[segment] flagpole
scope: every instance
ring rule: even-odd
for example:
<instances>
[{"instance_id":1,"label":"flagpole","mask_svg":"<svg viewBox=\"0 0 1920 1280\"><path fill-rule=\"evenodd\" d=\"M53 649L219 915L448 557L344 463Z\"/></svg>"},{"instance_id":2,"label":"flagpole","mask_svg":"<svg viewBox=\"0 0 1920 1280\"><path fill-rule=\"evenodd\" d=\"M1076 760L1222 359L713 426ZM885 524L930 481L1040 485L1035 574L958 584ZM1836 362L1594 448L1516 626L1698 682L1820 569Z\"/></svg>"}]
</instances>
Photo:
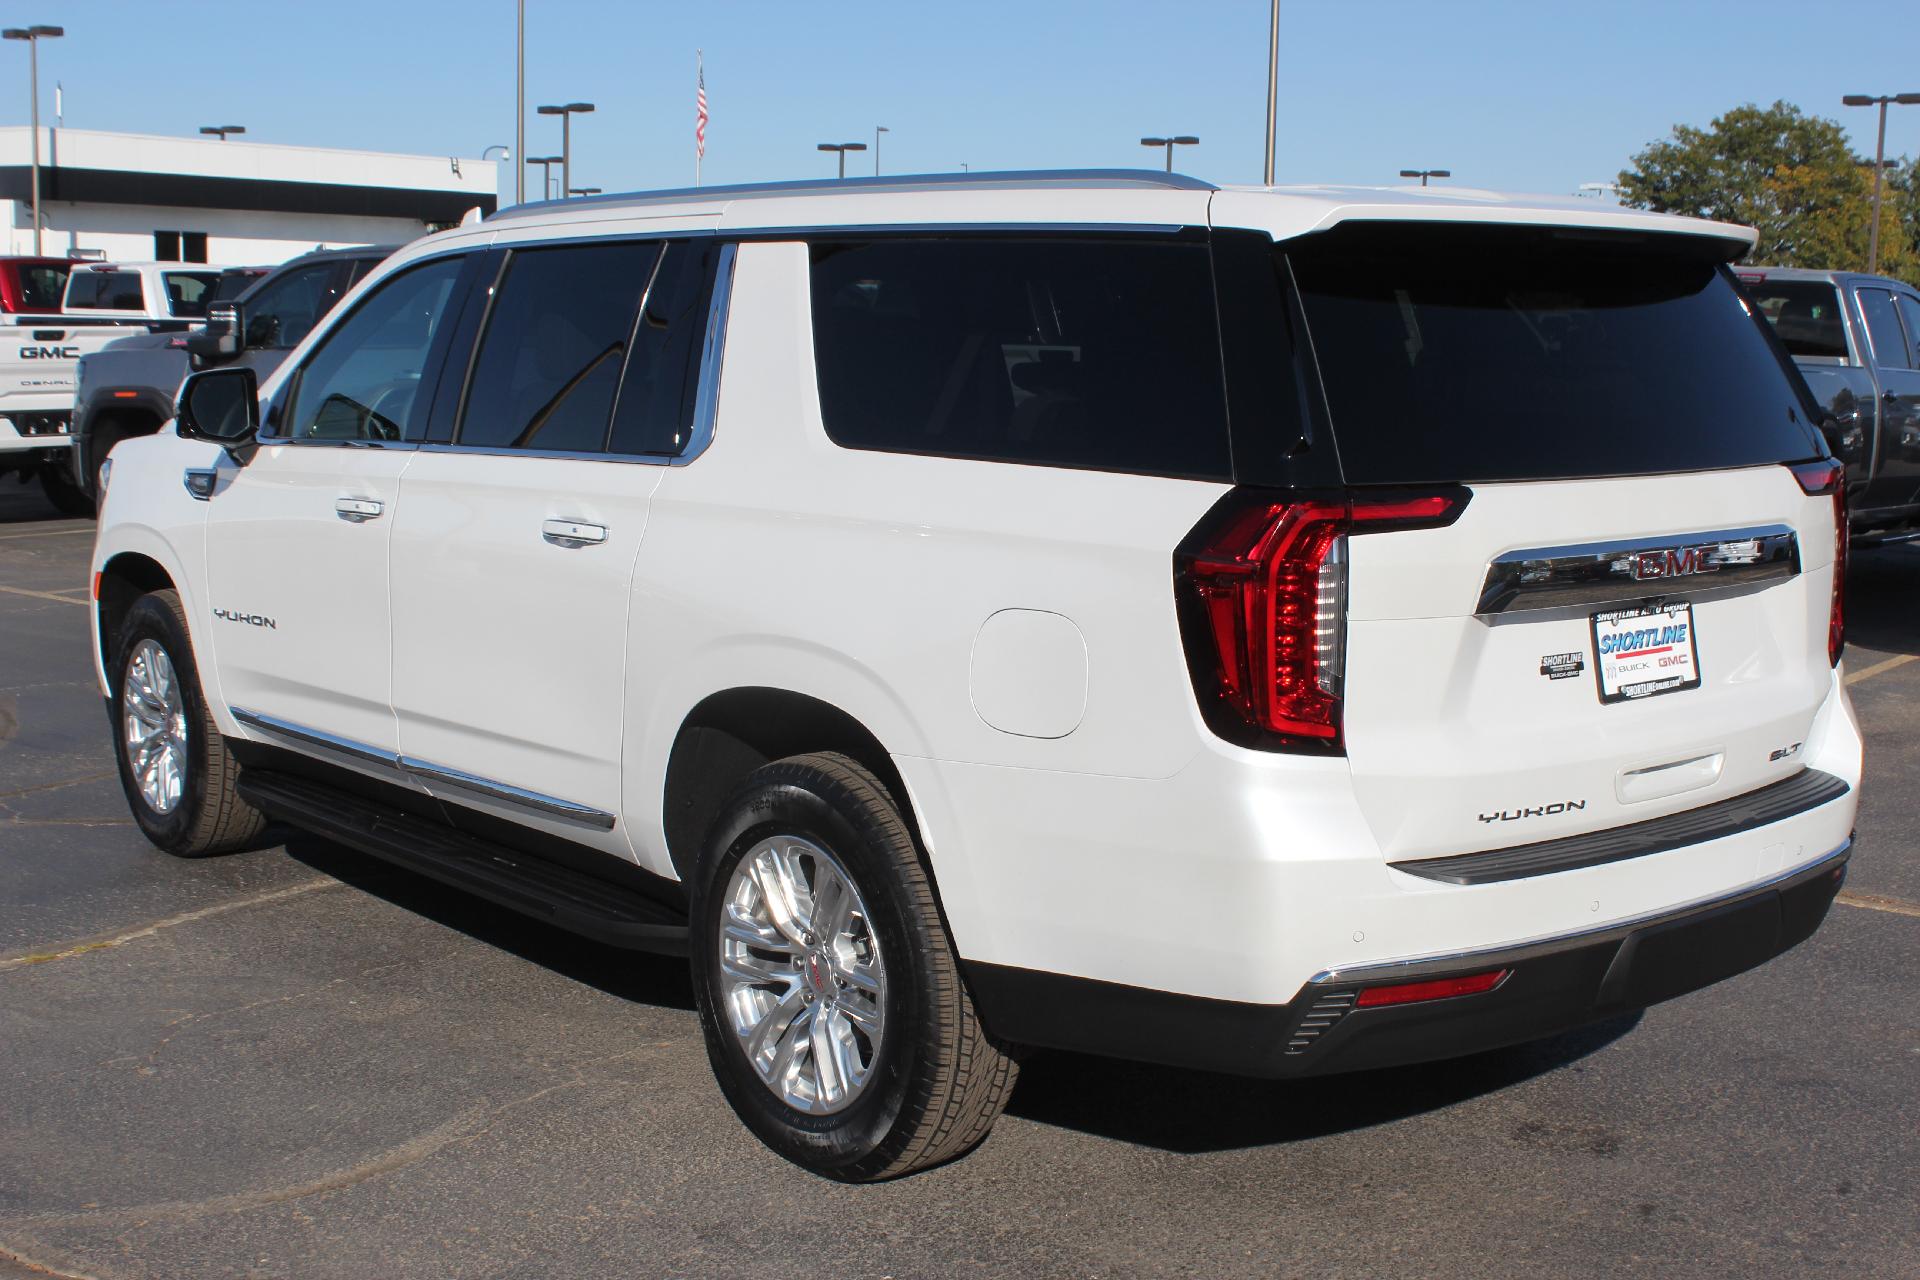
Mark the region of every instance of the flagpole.
<instances>
[{"instance_id":1,"label":"flagpole","mask_svg":"<svg viewBox=\"0 0 1920 1280\"><path fill-rule=\"evenodd\" d=\"M702 171L703 147L697 138L696 143L696 174L695 187L701 186L702 181ZM697 70L697 81L703 92L704 86L703 59L703 50L696 50Z\"/></svg>"}]
</instances>

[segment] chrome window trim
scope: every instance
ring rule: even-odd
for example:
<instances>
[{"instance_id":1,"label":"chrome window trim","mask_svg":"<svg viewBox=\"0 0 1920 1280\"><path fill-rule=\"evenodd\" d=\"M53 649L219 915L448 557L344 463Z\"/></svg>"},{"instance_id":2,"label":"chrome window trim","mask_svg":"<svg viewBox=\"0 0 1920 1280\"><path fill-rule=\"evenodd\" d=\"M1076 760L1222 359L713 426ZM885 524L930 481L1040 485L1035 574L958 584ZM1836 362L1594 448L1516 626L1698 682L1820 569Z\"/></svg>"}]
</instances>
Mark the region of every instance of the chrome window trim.
<instances>
[{"instance_id":1,"label":"chrome window trim","mask_svg":"<svg viewBox=\"0 0 1920 1280\"><path fill-rule=\"evenodd\" d=\"M229 713L244 727L261 731L311 747L345 756L357 762L398 769L401 765L397 754L362 742L309 727L239 706L229 706Z\"/></svg>"},{"instance_id":2,"label":"chrome window trim","mask_svg":"<svg viewBox=\"0 0 1920 1280\"><path fill-rule=\"evenodd\" d=\"M1445 971L1482 964L1512 964L1612 934L1623 936L1673 918L1704 912L1792 883L1812 879L1847 862L1854 842L1850 836L1836 847L1815 858L1759 882L1603 925L1496 946L1322 970L1308 979L1302 990L1325 985L1369 984L1397 981L1429 971Z\"/></svg>"},{"instance_id":3,"label":"chrome window trim","mask_svg":"<svg viewBox=\"0 0 1920 1280\"><path fill-rule=\"evenodd\" d=\"M229 706L229 713L245 728L264 732L317 751L337 755L360 764L393 769L428 783L437 783L491 799L537 817L563 819L608 832L616 826L615 816L594 808L394 752L243 707Z\"/></svg>"},{"instance_id":4,"label":"chrome window trim","mask_svg":"<svg viewBox=\"0 0 1920 1280\"><path fill-rule=\"evenodd\" d=\"M1785 579L1801 572L1797 533L1785 524L1770 525L1517 550L1504 553L1490 562L1474 613L1481 615L1629 602L1679 591L1693 593ZM1642 579L1634 576L1630 557L1646 552L1694 550L1715 553L1739 543L1755 544L1748 557L1721 563L1712 573Z\"/></svg>"},{"instance_id":5,"label":"chrome window trim","mask_svg":"<svg viewBox=\"0 0 1920 1280\"><path fill-rule=\"evenodd\" d=\"M580 804L408 756L398 756L398 765L405 772L426 782L437 783L482 796L541 817L567 820L605 831L611 831L617 823L614 815Z\"/></svg>"}]
</instances>

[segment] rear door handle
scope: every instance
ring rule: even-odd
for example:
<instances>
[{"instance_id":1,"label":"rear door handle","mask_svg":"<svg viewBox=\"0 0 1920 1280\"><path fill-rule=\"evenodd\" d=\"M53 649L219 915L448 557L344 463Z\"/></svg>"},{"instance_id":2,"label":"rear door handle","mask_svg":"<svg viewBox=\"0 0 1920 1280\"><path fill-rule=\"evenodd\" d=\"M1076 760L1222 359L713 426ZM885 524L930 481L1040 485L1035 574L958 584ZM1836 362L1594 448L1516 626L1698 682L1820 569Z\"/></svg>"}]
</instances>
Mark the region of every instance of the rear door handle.
<instances>
[{"instance_id":1,"label":"rear door handle","mask_svg":"<svg viewBox=\"0 0 1920 1280\"><path fill-rule=\"evenodd\" d=\"M363 523L380 517L384 511L384 504L378 500L351 498L339 498L335 505L336 514L342 519L355 523Z\"/></svg>"},{"instance_id":2,"label":"rear door handle","mask_svg":"<svg viewBox=\"0 0 1920 1280\"><path fill-rule=\"evenodd\" d=\"M609 531L605 525L569 520L551 519L542 524L542 537L551 544L567 548L577 548L601 544L607 541Z\"/></svg>"}]
</instances>

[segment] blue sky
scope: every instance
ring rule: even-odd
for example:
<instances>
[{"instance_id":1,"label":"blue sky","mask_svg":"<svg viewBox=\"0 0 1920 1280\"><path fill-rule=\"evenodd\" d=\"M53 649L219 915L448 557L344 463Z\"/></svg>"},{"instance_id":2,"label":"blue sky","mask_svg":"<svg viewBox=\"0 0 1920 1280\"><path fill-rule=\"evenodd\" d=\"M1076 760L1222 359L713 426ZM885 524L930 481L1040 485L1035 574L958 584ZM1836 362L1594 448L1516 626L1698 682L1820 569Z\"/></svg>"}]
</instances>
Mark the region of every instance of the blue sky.
<instances>
[{"instance_id":1,"label":"blue sky","mask_svg":"<svg viewBox=\"0 0 1920 1280\"><path fill-rule=\"evenodd\" d=\"M528 152L559 152L558 122L532 115L537 102L592 100L599 112L576 122L574 183L616 190L691 183L695 48L704 47L712 118L704 177L710 183L832 175L818 141L873 140L874 125L888 125L882 157L887 172L1157 164L1137 138L1166 131L1199 135L1176 166L1216 182L1258 181L1265 88L1266 0L1190 0L1183 4L1059 0L793 4L759 0L528 0ZM1281 181L1396 183L1399 167L1451 167L1459 183L1553 193L1613 177L1633 152L1680 122L1701 124L1737 103L1783 99L1843 121L1870 153L1874 112L1840 107L1842 93L1920 91L1920 6L1907 3L1678 0L1572 4L1548 0L1283 0L1279 162ZM254 141L470 155L513 136L513 0L193 0L2 0L0 20L64 24L68 37L42 45L43 111L61 81L69 126L188 135L204 124L245 123ZM25 123L25 48L0 47L0 122ZM1920 107L1893 109L1888 153L1920 153ZM849 165L870 174L871 152Z\"/></svg>"}]
</instances>

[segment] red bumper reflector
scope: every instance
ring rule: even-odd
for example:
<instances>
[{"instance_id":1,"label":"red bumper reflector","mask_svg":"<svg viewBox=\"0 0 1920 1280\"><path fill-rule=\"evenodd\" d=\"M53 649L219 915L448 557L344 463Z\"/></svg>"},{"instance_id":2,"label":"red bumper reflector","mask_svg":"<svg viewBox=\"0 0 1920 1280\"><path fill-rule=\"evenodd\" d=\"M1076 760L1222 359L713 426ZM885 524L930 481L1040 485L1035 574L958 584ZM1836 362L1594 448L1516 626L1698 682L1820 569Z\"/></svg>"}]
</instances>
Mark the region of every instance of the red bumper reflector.
<instances>
[{"instance_id":1,"label":"red bumper reflector","mask_svg":"<svg viewBox=\"0 0 1920 1280\"><path fill-rule=\"evenodd\" d=\"M1502 969L1474 975L1368 988L1360 992L1355 1007L1377 1007L1429 1001L1487 992L1498 986L1508 975L1511 970Z\"/></svg>"}]
</instances>

